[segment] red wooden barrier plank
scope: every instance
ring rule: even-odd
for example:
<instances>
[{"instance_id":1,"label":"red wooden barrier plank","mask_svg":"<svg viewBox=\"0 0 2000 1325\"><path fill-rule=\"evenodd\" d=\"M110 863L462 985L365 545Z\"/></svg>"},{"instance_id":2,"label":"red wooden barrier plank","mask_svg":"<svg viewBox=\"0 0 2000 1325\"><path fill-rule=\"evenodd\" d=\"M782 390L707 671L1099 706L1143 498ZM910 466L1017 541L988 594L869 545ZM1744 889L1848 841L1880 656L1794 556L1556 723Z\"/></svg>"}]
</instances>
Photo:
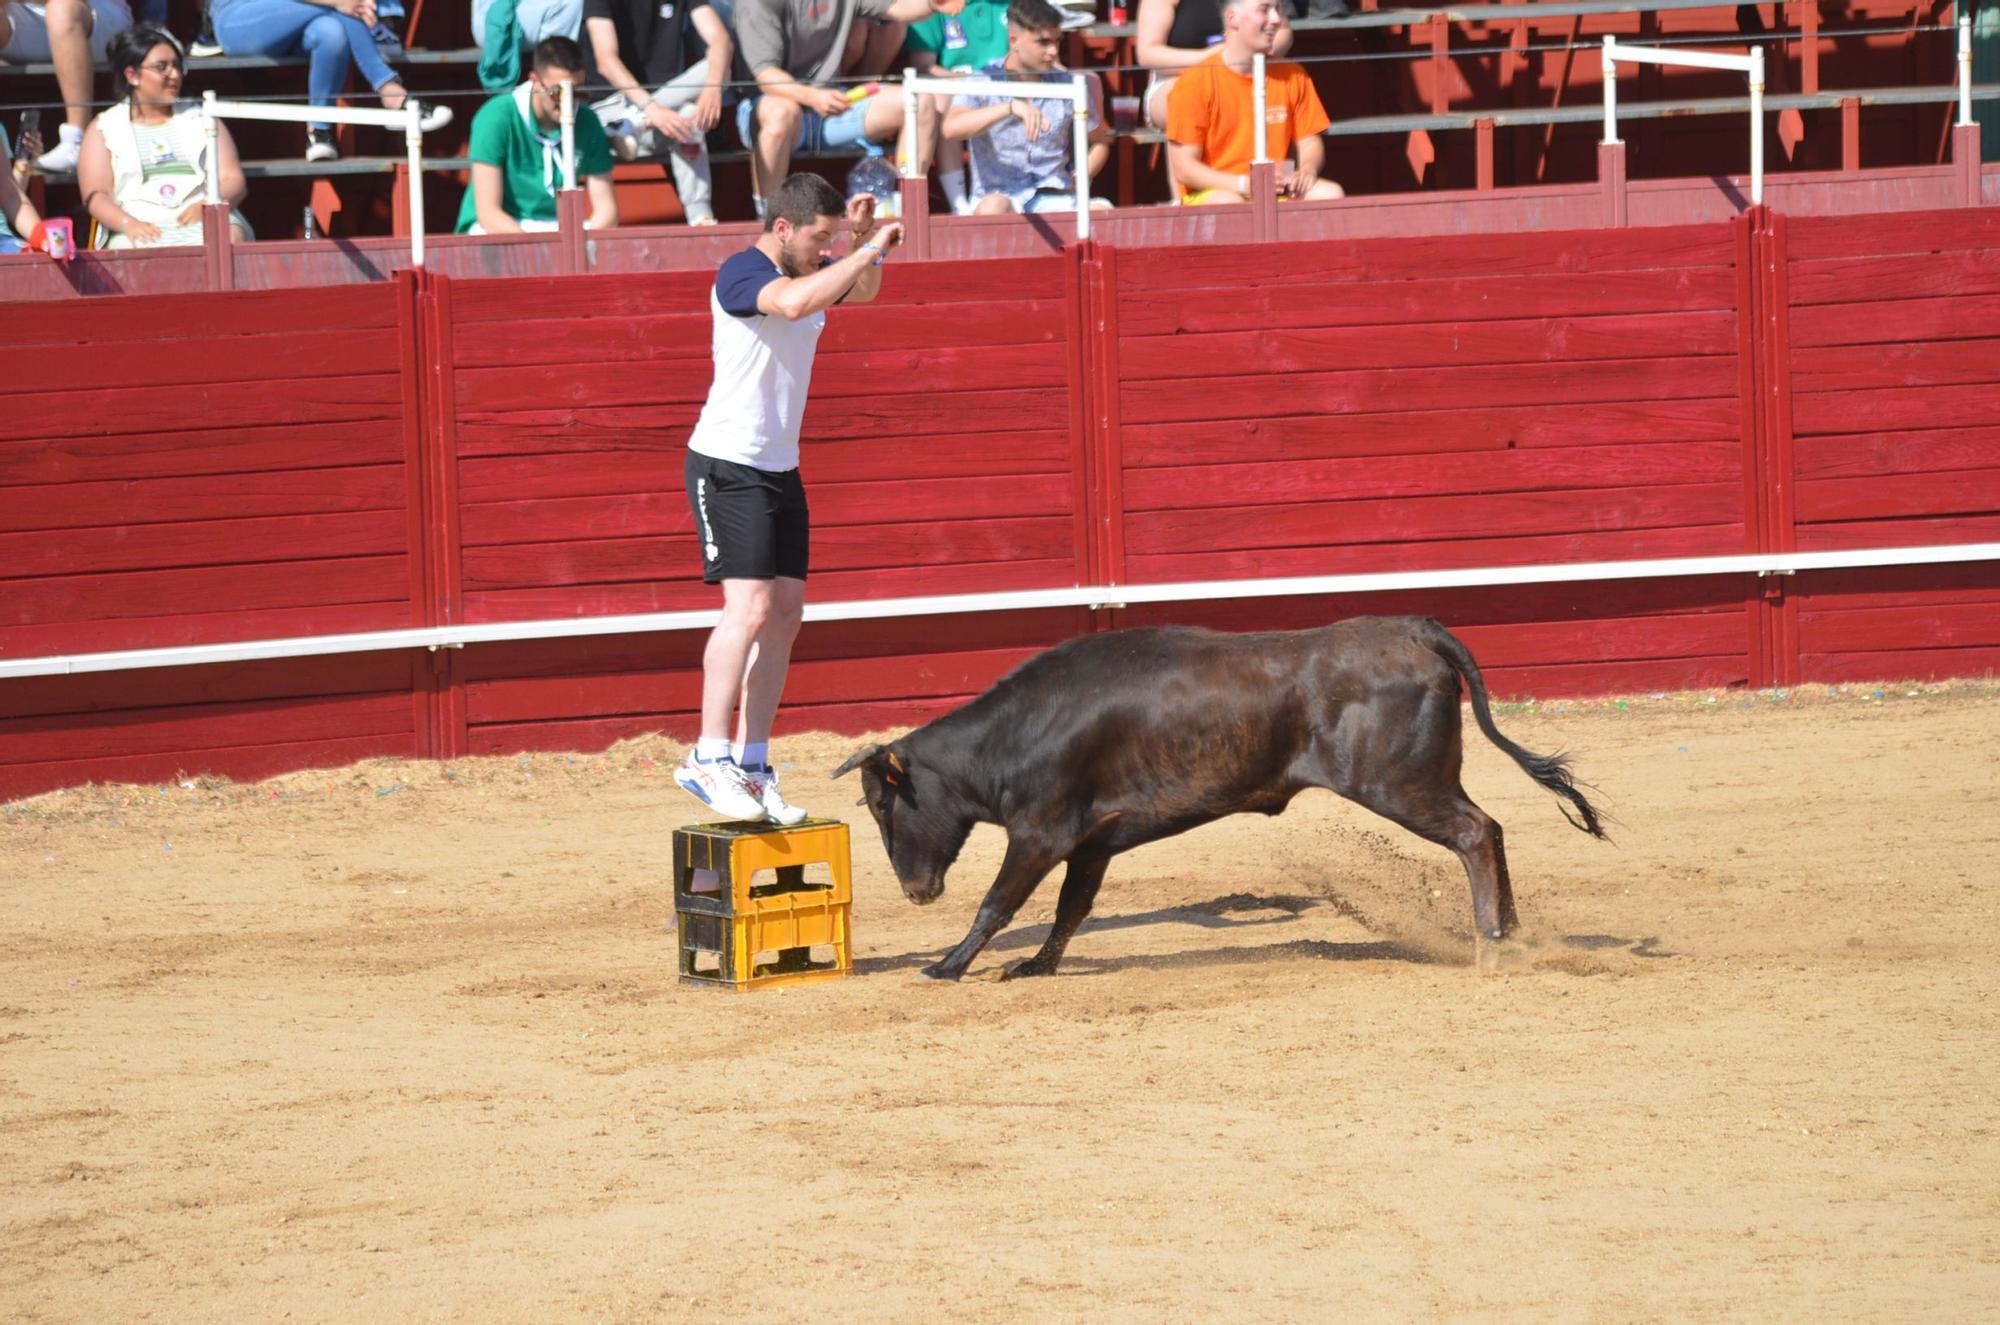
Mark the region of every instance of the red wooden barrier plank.
<instances>
[{"instance_id":1,"label":"red wooden barrier plank","mask_svg":"<svg viewBox=\"0 0 2000 1325\"><path fill-rule=\"evenodd\" d=\"M155 384L162 386L235 385L244 390L257 390L273 379L305 377L335 369L345 375L392 373L399 369L398 343L392 334L359 335L344 329L332 332L290 332L265 334L252 340L209 338L184 340L148 354L105 353L102 346L87 352L63 352L44 355L31 375L0 379L0 409L6 409L14 395L54 392L90 393Z\"/></svg>"},{"instance_id":2,"label":"red wooden barrier plank","mask_svg":"<svg viewBox=\"0 0 2000 1325\"><path fill-rule=\"evenodd\" d=\"M1606 314L1647 314L1728 309L1734 306L1735 284L1730 268L1701 268L1659 272L1471 278L1418 279L1345 288L1329 285L1255 287L1208 299L1197 299L1177 290L1140 295L1122 291L1118 303L1122 337L1201 332L1253 331L1266 328L1388 325L1402 327L1437 319L1472 321Z\"/></svg>"},{"instance_id":3,"label":"red wooden barrier plank","mask_svg":"<svg viewBox=\"0 0 2000 1325\"><path fill-rule=\"evenodd\" d=\"M2000 422L2000 391L1989 385L1972 385L1844 391L1797 392L1793 401L1795 433L1800 434L1874 433L1887 430L1981 427Z\"/></svg>"},{"instance_id":4,"label":"red wooden barrier plank","mask_svg":"<svg viewBox=\"0 0 2000 1325\"><path fill-rule=\"evenodd\" d=\"M398 317L392 287L386 283L199 295L124 296L117 299L92 298L34 303L31 315L0 318L0 348L18 350L76 346L92 352L113 345L198 341L221 337L260 337L280 328L337 327L356 332L394 328ZM175 345L155 347L162 356L178 352Z\"/></svg>"},{"instance_id":5,"label":"red wooden barrier plank","mask_svg":"<svg viewBox=\"0 0 2000 1325\"><path fill-rule=\"evenodd\" d=\"M1905 344L1879 344L1821 348L1795 357L1790 371L1793 388L1796 392L1940 386L2000 382L2000 339L1966 339ZM1995 418L2000 418L2000 391L1993 392Z\"/></svg>"},{"instance_id":6,"label":"red wooden barrier plank","mask_svg":"<svg viewBox=\"0 0 2000 1325\"><path fill-rule=\"evenodd\" d=\"M1498 539L1408 540L1391 543L1244 548L1239 550L1130 556L1128 566L1133 584L1332 574L1360 573L1735 554L1743 549L1743 524L1730 523L1706 526L1540 535Z\"/></svg>"},{"instance_id":7,"label":"red wooden barrier plank","mask_svg":"<svg viewBox=\"0 0 2000 1325\"><path fill-rule=\"evenodd\" d=\"M914 435L979 435L994 423L1021 430L1057 429L1068 424L1065 392L1005 390L894 394L813 400L803 424L807 437L820 441L893 438ZM685 446L708 388L704 380L699 389L682 392L688 399L654 405L556 409L468 410L457 416L464 455L522 454L555 449L584 449L600 437L636 434Z\"/></svg>"},{"instance_id":8,"label":"red wooden barrier plank","mask_svg":"<svg viewBox=\"0 0 2000 1325\"><path fill-rule=\"evenodd\" d=\"M1911 343L2000 334L2000 295L1965 294L1911 299L1888 299L1854 303L1831 303L1793 309L1791 316L1791 345L1802 351L1821 346ZM1791 360L1795 366L1812 356L1795 353Z\"/></svg>"},{"instance_id":9,"label":"red wooden barrier plank","mask_svg":"<svg viewBox=\"0 0 2000 1325\"><path fill-rule=\"evenodd\" d=\"M1846 610L1801 610L1800 631L1802 649L1820 653L1906 650L1914 648L2000 647L2000 614L1991 602L1917 605L1887 604Z\"/></svg>"},{"instance_id":10,"label":"red wooden barrier plank","mask_svg":"<svg viewBox=\"0 0 2000 1325\"><path fill-rule=\"evenodd\" d=\"M86 410L73 393L39 392L12 397L6 405L9 431L15 437L43 439L141 434L149 432L162 420L177 422L200 417L212 428L272 425L305 417L320 420L387 420L393 430L400 426L401 382L394 373L356 376L323 376L258 384L253 388L233 384L141 387L93 392Z\"/></svg>"},{"instance_id":11,"label":"red wooden barrier plank","mask_svg":"<svg viewBox=\"0 0 2000 1325\"><path fill-rule=\"evenodd\" d=\"M1850 257L1873 258L1894 254L1926 254L1958 250L2000 248L2000 217L1978 207L1946 210L1823 217L1800 216L1791 219L1791 251L1795 258L1809 260Z\"/></svg>"},{"instance_id":12,"label":"red wooden barrier plank","mask_svg":"<svg viewBox=\"0 0 2000 1325\"><path fill-rule=\"evenodd\" d=\"M2000 293L2000 248L1956 253L1848 259L1820 262L1794 261L1788 265L1792 307L1927 298Z\"/></svg>"},{"instance_id":13,"label":"red wooden barrier plank","mask_svg":"<svg viewBox=\"0 0 2000 1325\"><path fill-rule=\"evenodd\" d=\"M153 668L111 673L84 673L8 679L6 683L4 712L11 717L74 715L82 719L95 714L135 709L166 710L197 705L395 691L407 692L412 681L413 658L407 650L182 667Z\"/></svg>"},{"instance_id":14,"label":"red wooden barrier plank","mask_svg":"<svg viewBox=\"0 0 2000 1325\"><path fill-rule=\"evenodd\" d=\"M1803 523L1907 516L1977 514L2000 511L2000 468L1939 473L1880 475L1864 478L1804 482L1799 487L1799 518Z\"/></svg>"},{"instance_id":15,"label":"red wooden barrier plank","mask_svg":"<svg viewBox=\"0 0 2000 1325\"><path fill-rule=\"evenodd\" d=\"M1378 328L1319 328L1127 338L1120 344L1118 362L1123 381L1338 369L1459 367L1477 365L1627 359L1736 352L1735 315L1725 311L1476 322L1445 322L1408 326L1386 335Z\"/></svg>"},{"instance_id":16,"label":"red wooden barrier plank","mask_svg":"<svg viewBox=\"0 0 2000 1325\"><path fill-rule=\"evenodd\" d=\"M907 520L922 513L944 526L963 521L1067 512L1068 475L1022 477L1003 485L980 479L910 480L900 483L816 485L812 493L814 533L841 526ZM532 500L466 505L463 510L463 537L466 548L539 543L582 537L597 538L692 534L693 516L675 475L675 487L665 491L640 491L614 496Z\"/></svg>"},{"instance_id":17,"label":"red wooden barrier plank","mask_svg":"<svg viewBox=\"0 0 2000 1325\"><path fill-rule=\"evenodd\" d=\"M401 463L401 439L379 419L358 421L280 423L264 427L167 431L123 436L53 440L0 437L0 485L79 482L122 479L169 478L298 469L330 460L353 465Z\"/></svg>"},{"instance_id":18,"label":"red wooden barrier plank","mask_svg":"<svg viewBox=\"0 0 2000 1325\"><path fill-rule=\"evenodd\" d=\"M2000 563L1984 562L1908 567L1883 567L1811 572L1798 575L1791 593L1801 603L1801 612L1870 608L1889 602L1914 606L1969 602L1990 602L2000 599Z\"/></svg>"},{"instance_id":19,"label":"red wooden barrier plank","mask_svg":"<svg viewBox=\"0 0 2000 1325\"><path fill-rule=\"evenodd\" d=\"M0 625L40 626L117 617L160 617L170 625L185 613L270 610L381 603L407 604L407 559L400 555L119 573L8 580L0 600ZM134 622L132 644L96 644L98 649L152 647L141 624ZM9 656L24 656L27 650L6 645L12 634L0 629L0 648ZM407 606L394 619L377 628L399 628L407 624ZM59 644L48 652L74 651ZM257 638L231 634L221 638Z\"/></svg>"},{"instance_id":20,"label":"red wooden barrier plank","mask_svg":"<svg viewBox=\"0 0 2000 1325\"><path fill-rule=\"evenodd\" d=\"M2000 426L1909 432L1868 433L1801 439L1798 446L1796 474L1801 481L1863 477L1886 474L1937 472L1986 468L2000 461Z\"/></svg>"},{"instance_id":21,"label":"red wooden barrier plank","mask_svg":"<svg viewBox=\"0 0 2000 1325\"><path fill-rule=\"evenodd\" d=\"M1741 688L1751 683L1743 657L1732 654L1711 658L1663 659L1613 663L1483 669L1490 693L1502 700L1538 697L1583 697L1668 691Z\"/></svg>"},{"instance_id":22,"label":"red wooden barrier plank","mask_svg":"<svg viewBox=\"0 0 2000 1325\"><path fill-rule=\"evenodd\" d=\"M1741 476L1741 446L1733 442L1491 451L1402 457L1391 467L1374 458L1350 460L1291 460L1280 452L1243 464L1127 470L1124 481L1127 509L1134 511L1189 508L1213 510L1220 495L1233 508L1296 500L1303 491L1323 500L1428 496L1726 482Z\"/></svg>"},{"instance_id":23,"label":"red wooden barrier plank","mask_svg":"<svg viewBox=\"0 0 2000 1325\"><path fill-rule=\"evenodd\" d=\"M1130 292L1224 290L1295 283L1366 282L1428 277L1444 269L1475 277L1551 273L1603 273L1709 266L1733 266L1734 246L1726 224L1482 236L1475 244L1458 235L1413 236L1378 240L1195 246L1169 249L1171 261L1135 262L1121 276L1121 289Z\"/></svg>"},{"instance_id":24,"label":"red wooden barrier plank","mask_svg":"<svg viewBox=\"0 0 2000 1325\"><path fill-rule=\"evenodd\" d=\"M1895 651L1848 653L1802 652L1800 659L1801 674L1804 681L1825 684L1903 680L1940 680L1970 676L1991 677L2000 673L2000 648L1915 648Z\"/></svg>"},{"instance_id":25,"label":"red wooden barrier plank","mask_svg":"<svg viewBox=\"0 0 2000 1325\"><path fill-rule=\"evenodd\" d=\"M296 471L42 485L12 489L0 506L0 532L137 526L152 523L200 521L320 513L402 510L408 496L405 470L400 466L375 465Z\"/></svg>"},{"instance_id":26,"label":"red wooden barrier plank","mask_svg":"<svg viewBox=\"0 0 2000 1325\"><path fill-rule=\"evenodd\" d=\"M1732 356L1614 361L1588 364L1533 364L1446 369L1370 370L1334 373L1296 373L1277 381L1259 376L1148 383L1121 389L1121 410L1128 423L1264 417L1273 414L1323 413L1335 416L1414 407L1434 408L1499 407L1553 403L1626 402L1672 398L1707 398L1735 395L1737 360Z\"/></svg>"},{"instance_id":27,"label":"red wooden barrier plank","mask_svg":"<svg viewBox=\"0 0 2000 1325\"><path fill-rule=\"evenodd\" d=\"M694 578L698 572L691 543L680 555L663 558L656 575L638 583L571 585L480 590L465 594L466 621L497 622L663 611L712 610L718 606L716 590ZM1069 586L1078 582L1073 555L1058 558L852 571L812 572L810 596L822 601L842 601Z\"/></svg>"},{"instance_id":28,"label":"red wooden barrier plank","mask_svg":"<svg viewBox=\"0 0 2000 1325\"><path fill-rule=\"evenodd\" d=\"M225 773L239 782L256 781L304 768L341 768L363 759L414 756L413 734L402 732L303 742L265 743L232 747L169 751L157 754L119 754L99 759L54 761L0 766L0 798L28 797L45 791L90 783L165 782L185 774Z\"/></svg>"},{"instance_id":29,"label":"red wooden barrier plank","mask_svg":"<svg viewBox=\"0 0 2000 1325\"><path fill-rule=\"evenodd\" d=\"M336 554L356 557L400 551L406 546L400 511L368 512L209 521L73 530L56 540L40 534L0 534L0 577L79 576L94 572L201 566L232 567L248 562L260 564Z\"/></svg>"},{"instance_id":30,"label":"red wooden barrier plank","mask_svg":"<svg viewBox=\"0 0 2000 1325\"><path fill-rule=\"evenodd\" d=\"M164 710L142 710L95 714L80 721L73 715L0 719L0 764L18 764L169 752L223 746L337 739L407 733L412 727L408 693L393 692L214 704Z\"/></svg>"},{"instance_id":31,"label":"red wooden barrier plank","mask_svg":"<svg viewBox=\"0 0 2000 1325\"><path fill-rule=\"evenodd\" d=\"M316 635L401 628L408 623L410 605L405 601L337 604L317 607L283 607L167 615L45 620L28 626L0 626L0 657L20 658ZM118 682L101 678L96 680L112 695Z\"/></svg>"},{"instance_id":32,"label":"red wooden barrier plank","mask_svg":"<svg viewBox=\"0 0 2000 1325\"><path fill-rule=\"evenodd\" d=\"M2000 541L2000 515L1983 516L1944 516L1819 523L1798 527L1798 548L1803 551L1910 547Z\"/></svg>"},{"instance_id":33,"label":"red wooden barrier plank","mask_svg":"<svg viewBox=\"0 0 2000 1325\"><path fill-rule=\"evenodd\" d=\"M1178 464L1243 462L1281 455L1298 460L1355 456L1396 456L1489 449L1588 446L1613 441L1674 443L1735 440L1740 436L1739 403L1733 396L1709 399L1392 412L1331 418L1314 415L1238 420L1223 426L1210 422L1129 425L1122 431L1127 466L1134 468Z\"/></svg>"}]
</instances>

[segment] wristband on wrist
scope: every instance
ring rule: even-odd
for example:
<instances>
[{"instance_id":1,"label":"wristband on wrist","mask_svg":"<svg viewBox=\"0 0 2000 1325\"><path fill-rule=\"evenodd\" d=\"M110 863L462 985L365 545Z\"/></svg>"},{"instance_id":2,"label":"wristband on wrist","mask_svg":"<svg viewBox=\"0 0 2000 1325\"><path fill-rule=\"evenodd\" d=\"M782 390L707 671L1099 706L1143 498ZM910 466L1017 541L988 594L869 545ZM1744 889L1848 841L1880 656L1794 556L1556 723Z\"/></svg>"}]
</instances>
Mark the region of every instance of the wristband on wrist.
<instances>
[{"instance_id":1,"label":"wristband on wrist","mask_svg":"<svg viewBox=\"0 0 2000 1325\"><path fill-rule=\"evenodd\" d=\"M871 265L881 266L885 257L885 251L871 239L863 242L859 247L873 251L876 255Z\"/></svg>"}]
</instances>

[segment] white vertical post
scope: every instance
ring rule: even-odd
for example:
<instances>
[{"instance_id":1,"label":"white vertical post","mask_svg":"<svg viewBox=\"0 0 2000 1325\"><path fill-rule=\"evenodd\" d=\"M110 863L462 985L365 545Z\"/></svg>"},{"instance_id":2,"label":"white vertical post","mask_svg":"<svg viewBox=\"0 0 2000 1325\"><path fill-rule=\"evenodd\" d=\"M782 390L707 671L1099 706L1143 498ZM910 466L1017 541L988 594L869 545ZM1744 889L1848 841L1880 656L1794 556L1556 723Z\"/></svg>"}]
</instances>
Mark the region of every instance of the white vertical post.
<instances>
[{"instance_id":1,"label":"white vertical post","mask_svg":"<svg viewBox=\"0 0 2000 1325\"><path fill-rule=\"evenodd\" d=\"M1072 77L1073 106L1072 117L1072 140L1074 160L1074 196L1077 208L1076 233L1079 241L1090 238L1091 208L1090 204L1091 182L1088 165L1089 141L1089 101L1087 76L1076 72Z\"/></svg>"},{"instance_id":2,"label":"white vertical post","mask_svg":"<svg viewBox=\"0 0 2000 1325\"><path fill-rule=\"evenodd\" d=\"M1971 104L1972 70L1973 65L1970 15L1964 12L1964 0L1958 0L1959 15L1957 19L1957 59L1959 112L1956 123L1960 126L1967 126L1973 123Z\"/></svg>"},{"instance_id":3,"label":"white vertical post","mask_svg":"<svg viewBox=\"0 0 2000 1325\"><path fill-rule=\"evenodd\" d=\"M904 129L898 156L899 175L905 178L917 178L916 163L918 139L918 93L911 85L916 70L906 66L903 72Z\"/></svg>"},{"instance_id":4,"label":"white vertical post","mask_svg":"<svg viewBox=\"0 0 2000 1325\"><path fill-rule=\"evenodd\" d=\"M1752 48L1749 76L1750 124L1751 199L1752 206L1761 205L1763 200L1764 164L1763 101L1765 89L1764 49L1761 45Z\"/></svg>"},{"instance_id":5,"label":"white vertical post","mask_svg":"<svg viewBox=\"0 0 2000 1325\"><path fill-rule=\"evenodd\" d=\"M215 98L212 90L204 90L202 98L207 157L206 168L206 177L210 182L209 193L211 202L221 202L219 175L219 122L213 110Z\"/></svg>"},{"instance_id":6,"label":"white vertical post","mask_svg":"<svg viewBox=\"0 0 2000 1325\"><path fill-rule=\"evenodd\" d=\"M1253 91L1254 147L1253 164L1265 163L1268 159L1267 150L1266 100L1267 96L1265 56L1261 53L1253 54Z\"/></svg>"},{"instance_id":7,"label":"white vertical post","mask_svg":"<svg viewBox=\"0 0 2000 1325\"><path fill-rule=\"evenodd\" d=\"M422 163L422 147L421 110L415 99L406 97L404 108L409 171L409 197L412 267L423 268L425 252L425 217Z\"/></svg>"},{"instance_id":8,"label":"white vertical post","mask_svg":"<svg viewBox=\"0 0 2000 1325\"><path fill-rule=\"evenodd\" d=\"M561 137L561 160L563 176L562 186L565 191L574 190L577 186L575 151L575 127L574 84L568 79L559 84L559 98Z\"/></svg>"},{"instance_id":9,"label":"white vertical post","mask_svg":"<svg viewBox=\"0 0 2000 1325\"><path fill-rule=\"evenodd\" d=\"M1610 35L1603 38L1603 54L1601 72L1603 91L1604 123L1602 143L1612 145L1619 143L1617 124L1617 67L1613 57L1614 41Z\"/></svg>"}]
</instances>

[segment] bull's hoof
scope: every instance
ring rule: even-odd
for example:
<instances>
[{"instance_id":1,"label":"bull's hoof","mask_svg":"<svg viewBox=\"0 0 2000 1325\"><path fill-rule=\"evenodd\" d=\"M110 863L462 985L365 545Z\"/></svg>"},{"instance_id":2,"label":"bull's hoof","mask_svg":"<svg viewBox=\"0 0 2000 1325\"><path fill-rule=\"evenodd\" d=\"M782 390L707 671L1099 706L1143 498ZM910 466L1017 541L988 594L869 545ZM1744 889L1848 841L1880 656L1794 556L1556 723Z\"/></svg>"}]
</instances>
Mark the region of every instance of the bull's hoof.
<instances>
[{"instance_id":1,"label":"bull's hoof","mask_svg":"<svg viewBox=\"0 0 2000 1325\"><path fill-rule=\"evenodd\" d=\"M1475 939L1475 965L1482 975L1520 969L1531 964L1532 954L1527 944L1513 936L1497 939L1482 936Z\"/></svg>"},{"instance_id":2,"label":"bull's hoof","mask_svg":"<svg viewBox=\"0 0 2000 1325\"><path fill-rule=\"evenodd\" d=\"M919 969L916 974L916 978L921 981L936 982L955 982L959 980L961 973L949 970L941 963Z\"/></svg>"},{"instance_id":3,"label":"bull's hoof","mask_svg":"<svg viewBox=\"0 0 2000 1325\"><path fill-rule=\"evenodd\" d=\"M1051 976L1057 972L1055 963L1045 961L1038 957L1026 960L1004 970L1001 977L1003 981L1034 977Z\"/></svg>"}]
</instances>

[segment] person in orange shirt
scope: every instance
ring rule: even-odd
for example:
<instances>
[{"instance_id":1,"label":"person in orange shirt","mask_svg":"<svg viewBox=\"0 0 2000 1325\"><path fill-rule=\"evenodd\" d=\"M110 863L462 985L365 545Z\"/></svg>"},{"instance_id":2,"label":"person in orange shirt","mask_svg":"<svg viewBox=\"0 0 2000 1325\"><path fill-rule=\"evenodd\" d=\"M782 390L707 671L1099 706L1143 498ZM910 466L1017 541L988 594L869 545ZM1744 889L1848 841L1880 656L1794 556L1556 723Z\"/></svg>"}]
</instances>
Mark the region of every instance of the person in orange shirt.
<instances>
[{"instance_id":1,"label":"person in orange shirt","mask_svg":"<svg viewBox=\"0 0 2000 1325\"><path fill-rule=\"evenodd\" d=\"M1269 55L1283 26L1279 0L1225 0L1222 15L1225 36L1219 50L1181 75L1168 95L1169 168L1186 204L1243 202L1247 199L1255 133L1252 73L1254 55ZM1267 62L1266 81L1267 156L1276 163L1280 197L1291 199L1331 200L1344 196L1340 185L1319 175L1324 160L1324 144L1319 136L1331 123L1304 68L1294 63Z\"/></svg>"}]
</instances>

